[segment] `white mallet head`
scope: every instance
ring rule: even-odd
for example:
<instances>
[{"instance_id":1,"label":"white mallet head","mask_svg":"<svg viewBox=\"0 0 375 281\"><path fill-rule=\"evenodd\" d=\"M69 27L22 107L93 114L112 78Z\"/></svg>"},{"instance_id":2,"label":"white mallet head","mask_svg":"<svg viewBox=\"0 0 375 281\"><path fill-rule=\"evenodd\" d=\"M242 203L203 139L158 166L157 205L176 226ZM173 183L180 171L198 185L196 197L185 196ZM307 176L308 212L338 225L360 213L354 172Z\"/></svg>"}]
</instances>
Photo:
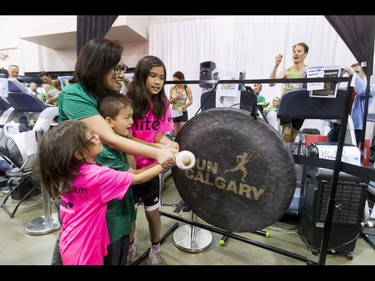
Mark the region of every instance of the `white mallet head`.
<instances>
[{"instance_id":1,"label":"white mallet head","mask_svg":"<svg viewBox=\"0 0 375 281\"><path fill-rule=\"evenodd\" d=\"M195 163L196 160L194 155L192 152L188 151L185 150L178 153L176 157L176 163L177 167L183 170L192 169L190 168L194 167Z\"/></svg>"}]
</instances>

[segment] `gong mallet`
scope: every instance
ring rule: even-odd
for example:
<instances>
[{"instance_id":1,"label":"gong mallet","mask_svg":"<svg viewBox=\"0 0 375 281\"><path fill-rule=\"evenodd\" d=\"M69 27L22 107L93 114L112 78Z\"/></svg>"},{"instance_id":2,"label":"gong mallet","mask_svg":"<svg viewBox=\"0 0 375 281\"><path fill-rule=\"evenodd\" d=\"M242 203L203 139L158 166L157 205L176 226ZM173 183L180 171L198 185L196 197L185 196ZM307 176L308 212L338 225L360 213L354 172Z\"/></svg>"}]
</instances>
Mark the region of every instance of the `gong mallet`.
<instances>
[{"instance_id":1,"label":"gong mallet","mask_svg":"<svg viewBox=\"0 0 375 281\"><path fill-rule=\"evenodd\" d=\"M193 153L189 151L185 150L179 152L176 157L176 164L179 169L186 170L190 169L193 167L194 167L196 159Z\"/></svg>"}]
</instances>

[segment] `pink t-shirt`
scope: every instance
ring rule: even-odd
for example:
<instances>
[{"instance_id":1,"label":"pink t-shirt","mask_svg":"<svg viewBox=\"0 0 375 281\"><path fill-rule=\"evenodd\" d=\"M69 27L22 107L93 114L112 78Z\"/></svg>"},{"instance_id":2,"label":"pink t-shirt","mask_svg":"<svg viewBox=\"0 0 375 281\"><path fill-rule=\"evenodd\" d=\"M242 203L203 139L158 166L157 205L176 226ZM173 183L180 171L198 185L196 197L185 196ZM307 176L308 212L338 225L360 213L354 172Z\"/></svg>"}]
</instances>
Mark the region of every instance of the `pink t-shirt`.
<instances>
[{"instance_id":1,"label":"pink t-shirt","mask_svg":"<svg viewBox=\"0 0 375 281\"><path fill-rule=\"evenodd\" d=\"M103 265L103 257L107 255L107 246L110 242L106 222L106 212L108 202L113 199L121 200L129 188L134 175L129 172L122 172L114 170L106 166L100 166L95 163L81 165L79 174L73 179L71 191L61 196L60 213L62 221L62 229L60 233L60 240L59 244L63 265Z\"/></svg>"},{"instance_id":2,"label":"pink t-shirt","mask_svg":"<svg viewBox=\"0 0 375 281\"><path fill-rule=\"evenodd\" d=\"M134 123L131 128L131 133L132 131L133 136L139 139L153 143L155 142L156 135L159 133L165 133L173 130L174 128L172 116L170 106L169 100L166 100L166 104L167 110L164 116L160 119L155 116L152 112L152 103L150 109L144 117L143 119L134 119ZM150 165L151 164L157 161L154 159L135 156L135 159L137 164L137 168L142 168Z\"/></svg>"}]
</instances>

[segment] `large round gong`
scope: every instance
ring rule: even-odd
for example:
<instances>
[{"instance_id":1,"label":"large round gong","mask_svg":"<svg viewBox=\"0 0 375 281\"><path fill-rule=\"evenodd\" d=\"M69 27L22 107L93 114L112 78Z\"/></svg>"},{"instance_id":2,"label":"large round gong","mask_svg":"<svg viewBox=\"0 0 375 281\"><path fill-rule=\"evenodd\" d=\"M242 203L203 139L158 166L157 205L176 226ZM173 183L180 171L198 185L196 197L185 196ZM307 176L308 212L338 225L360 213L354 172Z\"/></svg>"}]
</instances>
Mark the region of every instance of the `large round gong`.
<instances>
[{"instance_id":1,"label":"large round gong","mask_svg":"<svg viewBox=\"0 0 375 281\"><path fill-rule=\"evenodd\" d=\"M234 232L251 232L269 226L281 218L285 213L293 199L296 183L296 178L293 157L276 130L271 125L259 120L254 120L247 111L231 108L215 108L204 111L190 119L181 130L176 138L181 150L191 151L196 157L196 164L190 170L182 170L176 167L172 169L173 178L178 192L188 207L199 217L211 225Z\"/></svg>"}]
</instances>

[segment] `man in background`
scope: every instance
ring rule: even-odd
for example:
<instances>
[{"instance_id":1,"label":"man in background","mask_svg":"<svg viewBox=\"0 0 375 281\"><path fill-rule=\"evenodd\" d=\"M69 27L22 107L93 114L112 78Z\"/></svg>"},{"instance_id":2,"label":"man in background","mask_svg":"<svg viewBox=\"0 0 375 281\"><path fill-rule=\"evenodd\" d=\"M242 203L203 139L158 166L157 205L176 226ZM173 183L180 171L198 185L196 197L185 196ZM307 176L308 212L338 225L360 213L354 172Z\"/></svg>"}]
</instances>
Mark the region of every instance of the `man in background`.
<instances>
[{"instance_id":1,"label":"man in background","mask_svg":"<svg viewBox=\"0 0 375 281\"><path fill-rule=\"evenodd\" d=\"M276 75L277 70L279 66L282 61L283 56L282 54L278 54L275 59L275 64L269 78L272 79L279 79L300 78L302 77L303 69L309 67L303 63L308 54L309 48L307 44L303 42L300 42L292 46L292 52L293 64L291 67L282 70ZM280 119L280 123L282 127L282 137L286 143L293 143L300 129L303 125L304 119ZM286 83L283 88L282 94L292 89L300 87L298 83ZM272 87L276 85L276 83L270 83L269 86Z\"/></svg>"}]
</instances>

